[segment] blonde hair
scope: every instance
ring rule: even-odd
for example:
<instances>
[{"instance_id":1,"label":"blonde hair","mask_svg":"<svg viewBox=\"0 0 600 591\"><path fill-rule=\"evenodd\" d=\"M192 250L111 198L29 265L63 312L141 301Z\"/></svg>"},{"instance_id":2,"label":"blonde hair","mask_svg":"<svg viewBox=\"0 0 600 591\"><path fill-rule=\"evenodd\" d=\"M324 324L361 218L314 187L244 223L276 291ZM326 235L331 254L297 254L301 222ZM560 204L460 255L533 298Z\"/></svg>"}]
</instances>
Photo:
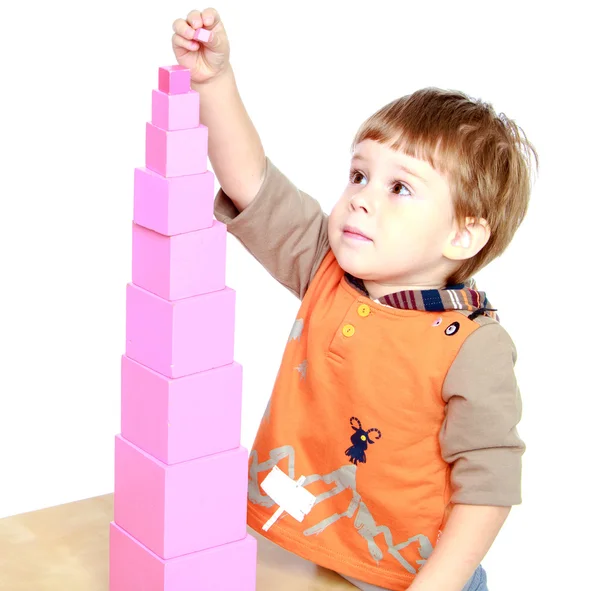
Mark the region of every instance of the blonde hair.
<instances>
[{"instance_id":1,"label":"blonde hair","mask_svg":"<svg viewBox=\"0 0 600 591\"><path fill-rule=\"evenodd\" d=\"M352 144L353 150L359 142L369 139L382 143L391 144L392 149L400 149L410 156L428 161L431 166L447 177L453 199L455 217L461 229L467 217L483 218L488 222L491 232L488 242L477 255L461 263L460 267L447 279L448 284L463 283L505 251L527 212L531 190L531 165L533 156L537 170L539 156L522 129L502 113L498 115L490 104L470 97L459 91L425 88L387 104L366 120L358 130Z\"/></svg>"}]
</instances>

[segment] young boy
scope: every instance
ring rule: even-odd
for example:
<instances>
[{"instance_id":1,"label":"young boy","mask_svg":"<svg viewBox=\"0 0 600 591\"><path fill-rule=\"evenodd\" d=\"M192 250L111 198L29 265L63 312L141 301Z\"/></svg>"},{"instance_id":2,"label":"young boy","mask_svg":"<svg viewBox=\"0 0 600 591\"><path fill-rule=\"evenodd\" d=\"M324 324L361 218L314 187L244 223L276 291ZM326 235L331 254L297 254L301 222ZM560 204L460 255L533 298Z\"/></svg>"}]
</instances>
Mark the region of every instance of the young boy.
<instances>
[{"instance_id":1,"label":"young boy","mask_svg":"<svg viewBox=\"0 0 600 591\"><path fill-rule=\"evenodd\" d=\"M201 121L209 127L209 156L221 188L215 200L215 214L276 279L301 299L270 401L249 457L248 524L257 532L298 555L337 572L362 590L433 591L487 590L481 562L514 504L520 503L521 456L525 448L516 428L521 416L521 400L514 372L515 348L483 292L477 291L470 277L504 251L525 215L530 191L529 155L536 153L516 124L461 93L428 88L388 104L363 123L356 136L348 184L330 215L325 215L315 200L295 187L267 158L238 93L229 59L229 42L217 11L210 8L174 22L173 48L180 64L191 69L194 88L201 94ZM305 475L304 486L317 500L302 522L285 513L265 532L262 528L278 508L260 485L275 466L294 480ZM212 41L201 44L191 39L199 26L213 31Z\"/></svg>"}]
</instances>

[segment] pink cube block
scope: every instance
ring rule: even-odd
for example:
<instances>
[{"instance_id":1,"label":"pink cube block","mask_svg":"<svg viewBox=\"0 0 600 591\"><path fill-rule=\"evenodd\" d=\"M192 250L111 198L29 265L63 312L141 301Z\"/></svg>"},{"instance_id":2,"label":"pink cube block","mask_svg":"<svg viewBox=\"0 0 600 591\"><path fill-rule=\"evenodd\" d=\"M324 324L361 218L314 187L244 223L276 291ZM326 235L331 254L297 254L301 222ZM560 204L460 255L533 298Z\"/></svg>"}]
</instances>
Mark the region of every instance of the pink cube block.
<instances>
[{"instance_id":1,"label":"pink cube block","mask_svg":"<svg viewBox=\"0 0 600 591\"><path fill-rule=\"evenodd\" d=\"M113 522L110 522L110 530L109 591L256 591L257 557L257 541L252 535L246 535L242 540L164 561Z\"/></svg>"},{"instance_id":2,"label":"pink cube block","mask_svg":"<svg viewBox=\"0 0 600 591\"><path fill-rule=\"evenodd\" d=\"M248 453L244 447L172 465L166 465L126 440L120 434L115 437L115 471L114 522L161 558L168 559L243 539L246 534L246 523L248 476Z\"/></svg>"},{"instance_id":3,"label":"pink cube block","mask_svg":"<svg viewBox=\"0 0 600 591\"><path fill-rule=\"evenodd\" d=\"M212 227L173 236L165 236L133 223L132 242L132 283L166 299L172 301L224 289L226 270L226 251L227 229L225 224L214 219Z\"/></svg>"},{"instance_id":4,"label":"pink cube block","mask_svg":"<svg viewBox=\"0 0 600 591\"><path fill-rule=\"evenodd\" d=\"M168 236L189 232L210 227L213 221L215 188L214 173L209 170L203 173L185 176L167 178L145 168L136 168L134 174L134 223Z\"/></svg>"},{"instance_id":5,"label":"pink cube block","mask_svg":"<svg viewBox=\"0 0 600 591\"><path fill-rule=\"evenodd\" d=\"M173 130L188 129L196 127L200 124L200 97L197 91L191 91L181 94L168 94L158 90L153 90L152 95L152 118L151 122L155 126L165 130Z\"/></svg>"},{"instance_id":6,"label":"pink cube block","mask_svg":"<svg viewBox=\"0 0 600 591\"><path fill-rule=\"evenodd\" d=\"M191 85L191 73L189 69L179 65L173 65L159 68L158 79L158 86L160 91L170 94L182 94L190 91Z\"/></svg>"},{"instance_id":7,"label":"pink cube block","mask_svg":"<svg viewBox=\"0 0 600 591\"><path fill-rule=\"evenodd\" d=\"M234 353L235 291L229 288L171 302L129 283L126 292L126 356L170 378L180 377L233 363Z\"/></svg>"},{"instance_id":8,"label":"pink cube block","mask_svg":"<svg viewBox=\"0 0 600 591\"><path fill-rule=\"evenodd\" d=\"M146 125L146 140L145 163L147 168L165 177L169 177L198 174L206 171L208 162L208 128L201 124L195 128L170 131L158 127L149 122Z\"/></svg>"},{"instance_id":9,"label":"pink cube block","mask_svg":"<svg viewBox=\"0 0 600 591\"><path fill-rule=\"evenodd\" d=\"M198 28L194 33L193 38L196 40L203 42L207 42L211 40L212 38L212 32L207 30L208 29Z\"/></svg>"},{"instance_id":10,"label":"pink cube block","mask_svg":"<svg viewBox=\"0 0 600 591\"><path fill-rule=\"evenodd\" d=\"M121 436L165 464L174 464L237 448L240 444L242 400L242 366L236 363L175 379L170 379L126 357L122 355L121 374Z\"/></svg>"}]
</instances>

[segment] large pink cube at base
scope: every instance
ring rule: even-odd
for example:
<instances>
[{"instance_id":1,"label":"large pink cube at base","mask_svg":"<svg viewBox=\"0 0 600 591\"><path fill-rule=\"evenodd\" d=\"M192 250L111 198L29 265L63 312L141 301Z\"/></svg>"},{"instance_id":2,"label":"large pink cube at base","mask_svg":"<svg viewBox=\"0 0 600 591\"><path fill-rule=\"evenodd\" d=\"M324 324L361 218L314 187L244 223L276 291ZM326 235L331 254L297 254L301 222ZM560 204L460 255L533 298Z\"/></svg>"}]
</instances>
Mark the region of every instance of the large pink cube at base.
<instances>
[{"instance_id":1,"label":"large pink cube at base","mask_svg":"<svg viewBox=\"0 0 600 591\"><path fill-rule=\"evenodd\" d=\"M215 188L215 177L213 172L209 170L198 174L167 178L148 169L139 167L134 170L134 223L168 236L189 232L210 227L213 221Z\"/></svg>"},{"instance_id":2,"label":"large pink cube at base","mask_svg":"<svg viewBox=\"0 0 600 591\"><path fill-rule=\"evenodd\" d=\"M202 124L194 128L171 131L167 131L147 122L146 129L145 167L165 177L169 177L198 174L206 171L208 164L208 128Z\"/></svg>"},{"instance_id":3,"label":"large pink cube at base","mask_svg":"<svg viewBox=\"0 0 600 591\"><path fill-rule=\"evenodd\" d=\"M242 400L242 366L236 363L175 379L170 379L126 357L122 355L121 374L121 436L165 464L174 464L237 448L240 444Z\"/></svg>"},{"instance_id":4,"label":"large pink cube at base","mask_svg":"<svg viewBox=\"0 0 600 591\"><path fill-rule=\"evenodd\" d=\"M158 87L160 91L170 94L181 94L190 91L191 87L191 72L189 69L179 65L174 65L170 66L160 67L158 73Z\"/></svg>"},{"instance_id":5,"label":"large pink cube at base","mask_svg":"<svg viewBox=\"0 0 600 591\"><path fill-rule=\"evenodd\" d=\"M152 117L151 121L154 126L167 130L176 130L193 128L200 125L200 97L198 92L192 91L180 94L168 94L159 90L152 90Z\"/></svg>"},{"instance_id":6,"label":"large pink cube at base","mask_svg":"<svg viewBox=\"0 0 600 591\"><path fill-rule=\"evenodd\" d=\"M246 535L246 523L248 476L248 452L243 447L172 465L166 465L117 434L115 441L115 469L114 522L161 558L167 559L240 540Z\"/></svg>"},{"instance_id":7,"label":"large pink cube at base","mask_svg":"<svg viewBox=\"0 0 600 591\"><path fill-rule=\"evenodd\" d=\"M109 532L110 559L109 566L109 591L256 591L257 556L257 541L253 536L247 535L242 540L165 561L144 546L112 521Z\"/></svg>"},{"instance_id":8,"label":"large pink cube at base","mask_svg":"<svg viewBox=\"0 0 600 591\"><path fill-rule=\"evenodd\" d=\"M129 283L126 289L126 356L170 378L181 377L232 363L234 355L235 291L229 288L171 302Z\"/></svg>"},{"instance_id":9,"label":"large pink cube at base","mask_svg":"<svg viewBox=\"0 0 600 591\"><path fill-rule=\"evenodd\" d=\"M170 237L158 233L133 223L132 232L132 283L166 299L172 301L224 289L226 279L226 249L227 229L225 224L214 219L212 227Z\"/></svg>"}]
</instances>

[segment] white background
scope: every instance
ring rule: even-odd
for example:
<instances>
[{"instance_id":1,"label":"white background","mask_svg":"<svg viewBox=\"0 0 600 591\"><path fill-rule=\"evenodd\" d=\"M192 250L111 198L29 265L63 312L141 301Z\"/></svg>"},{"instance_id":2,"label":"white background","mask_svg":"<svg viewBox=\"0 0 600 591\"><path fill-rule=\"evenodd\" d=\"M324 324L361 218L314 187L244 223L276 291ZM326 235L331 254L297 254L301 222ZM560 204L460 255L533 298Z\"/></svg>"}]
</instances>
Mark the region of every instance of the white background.
<instances>
[{"instance_id":1,"label":"white background","mask_svg":"<svg viewBox=\"0 0 600 591\"><path fill-rule=\"evenodd\" d=\"M527 443L523 481L524 505L516 507L486 561L494 590L593 588L598 548L598 380L598 204L599 138L597 79L597 29L588 3L504 2L280 2L224 0L218 4L232 43L232 61L242 95L271 159L302 189L317 197L328 211L346 184L351 140L359 123L386 102L426 85L457 88L488 100L523 127L540 152L541 168L528 218L506 254L481 273L478 280L498 309L519 350L518 373L525 403L521 432ZM1 106L0 207L0 517L113 491L113 436L120 431L120 357L124 350L125 286L130 279L133 169L144 162L144 131L159 66L175 63L170 46L172 20L199 6L179 1L130 0L126 2L20 3L0 9ZM245 371L243 443L249 447L267 401L298 303L229 236L226 283L237 291L236 357Z\"/></svg>"}]
</instances>

